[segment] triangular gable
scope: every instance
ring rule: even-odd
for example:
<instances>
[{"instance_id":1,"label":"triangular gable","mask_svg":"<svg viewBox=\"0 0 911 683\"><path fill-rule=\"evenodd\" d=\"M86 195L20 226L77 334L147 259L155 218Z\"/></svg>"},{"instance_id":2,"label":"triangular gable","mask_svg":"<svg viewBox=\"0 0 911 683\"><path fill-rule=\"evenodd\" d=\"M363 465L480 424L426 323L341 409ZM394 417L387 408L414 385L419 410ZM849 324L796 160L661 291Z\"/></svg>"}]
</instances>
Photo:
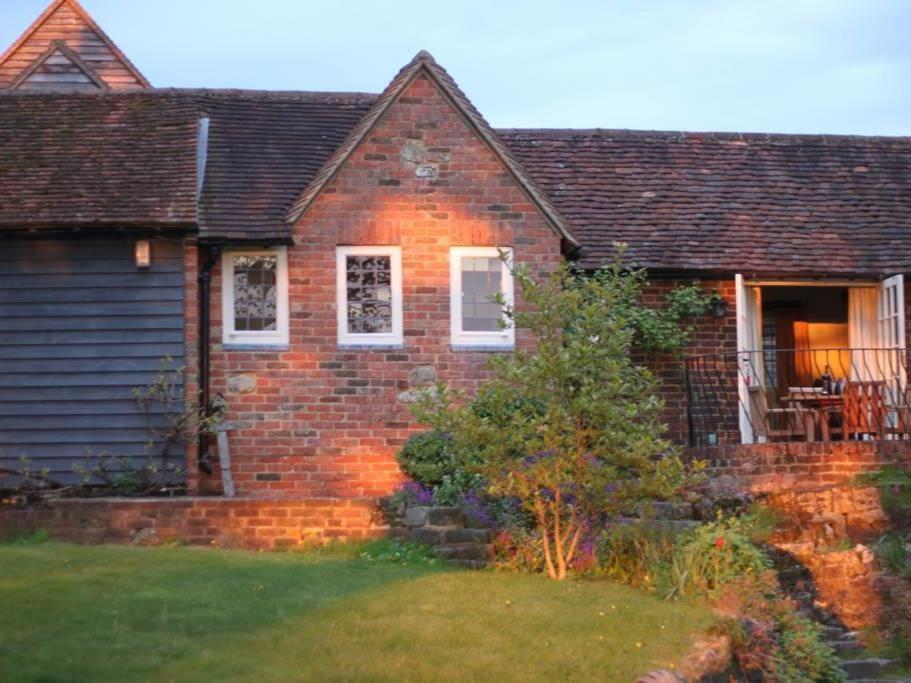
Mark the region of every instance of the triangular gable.
<instances>
[{"instance_id":1,"label":"triangular gable","mask_svg":"<svg viewBox=\"0 0 911 683\"><path fill-rule=\"evenodd\" d=\"M107 86L95 71L61 41L53 41L47 51L41 55L10 84L10 89L39 89L69 87L82 89L107 90Z\"/></svg>"},{"instance_id":2,"label":"triangular gable","mask_svg":"<svg viewBox=\"0 0 911 683\"><path fill-rule=\"evenodd\" d=\"M9 88L13 82L21 82L21 73L33 66L38 58L45 53L53 40L61 40L111 89L131 89L152 87L147 80L76 0L54 0L44 11L0 57L0 89Z\"/></svg>"},{"instance_id":3,"label":"triangular gable","mask_svg":"<svg viewBox=\"0 0 911 683\"><path fill-rule=\"evenodd\" d=\"M293 204L286 217L288 223L294 223L303 215L389 108L407 88L419 74L426 73L470 127L488 146L528 196L558 235L572 245L579 244L568 228L564 220L545 194L530 177L448 73L440 66L428 52L422 50L399 72L360 122L336 151L326 162L310 184Z\"/></svg>"}]
</instances>

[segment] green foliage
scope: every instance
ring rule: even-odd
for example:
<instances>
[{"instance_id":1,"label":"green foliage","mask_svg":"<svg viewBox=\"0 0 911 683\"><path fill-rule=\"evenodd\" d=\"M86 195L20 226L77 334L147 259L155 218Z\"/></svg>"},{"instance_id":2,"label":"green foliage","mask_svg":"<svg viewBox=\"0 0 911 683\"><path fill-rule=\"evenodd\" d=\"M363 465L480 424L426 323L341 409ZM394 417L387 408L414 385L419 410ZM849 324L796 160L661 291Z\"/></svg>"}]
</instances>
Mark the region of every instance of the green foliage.
<instances>
[{"instance_id":1,"label":"green foliage","mask_svg":"<svg viewBox=\"0 0 911 683\"><path fill-rule=\"evenodd\" d=\"M791 609L784 609L777 619L778 643L774 672L783 683L810 681L836 682L845 680L845 675L836 653L824 642L821 626Z\"/></svg>"},{"instance_id":2,"label":"green foliage","mask_svg":"<svg viewBox=\"0 0 911 683\"><path fill-rule=\"evenodd\" d=\"M433 502L439 505L457 505L465 494L484 485L478 470L478 463L473 461L470 451L457 449L451 437L439 430L431 430L411 436L397 454L397 459L404 473L423 486L433 491Z\"/></svg>"},{"instance_id":3,"label":"green foliage","mask_svg":"<svg viewBox=\"0 0 911 683\"><path fill-rule=\"evenodd\" d=\"M672 496L687 483L689 471L666 439L660 419L662 407L654 377L631 359L634 344L642 334L644 320L662 322L661 328L650 328L653 335L668 333L671 321L658 312L643 315L639 301L645 275L623 270L619 257L612 265L587 278L565 263L543 282L531 276L522 266L515 269L514 276L522 307L508 312L509 323L526 331L533 341L533 351L523 348L490 358L491 378L468 405L460 404L457 397L442 387L439 392L428 392L416 408L417 418L452 437L453 446L459 453L471 453L493 496L515 497L536 521L548 574L556 579L565 577L585 535L635 501Z\"/></svg>"},{"instance_id":4,"label":"green foliage","mask_svg":"<svg viewBox=\"0 0 911 683\"><path fill-rule=\"evenodd\" d=\"M890 515L894 524L905 526L911 526L911 473L904 469L895 465L887 465L877 470L863 473L857 476L856 480L858 484L876 486L880 492L880 498L882 506Z\"/></svg>"},{"instance_id":5,"label":"green foliage","mask_svg":"<svg viewBox=\"0 0 911 683\"><path fill-rule=\"evenodd\" d=\"M618 245L618 260L611 266L600 269L592 276L605 288L617 291L621 294L607 313L632 330L634 343L637 348L648 351L665 352L674 352L684 348L689 341L693 328L686 320L706 314L713 296L696 284L676 288L668 293L662 307L643 306L640 299L642 287L647 283L647 272L643 269L629 271L622 269L620 259L626 246Z\"/></svg>"},{"instance_id":6,"label":"green foliage","mask_svg":"<svg viewBox=\"0 0 911 683\"><path fill-rule=\"evenodd\" d=\"M716 521L702 524L690 532L681 536L675 548L669 572L670 589L668 594L683 596L695 594L711 595L735 579L752 576L757 576L768 569L771 563L763 551L751 541L753 519L748 517L719 517Z\"/></svg>"},{"instance_id":7,"label":"green foliage","mask_svg":"<svg viewBox=\"0 0 911 683\"><path fill-rule=\"evenodd\" d=\"M736 579L730 582L715 600L722 612L731 616L719 624L715 630L730 636L733 656L740 673L750 680L757 678L788 683L830 682L837 683L846 680L836 653L825 643L820 626L799 613L782 592L773 572L765 571L760 574Z\"/></svg>"},{"instance_id":8,"label":"green foliage","mask_svg":"<svg viewBox=\"0 0 911 683\"><path fill-rule=\"evenodd\" d=\"M653 590L667 572L675 546L675 539L673 534L650 529L641 525L614 527L603 534L598 546L598 566L597 573L611 580L647 590Z\"/></svg>"},{"instance_id":9,"label":"green foliage","mask_svg":"<svg viewBox=\"0 0 911 683\"><path fill-rule=\"evenodd\" d=\"M365 560L379 562L389 562L407 565L436 564L438 560L433 556L429 547L425 545L395 541L383 539L365 543L357 557Z\"/></svg>"},{"instance_id":10,"label":"green foliage","mask_svg":"<svg viewBox=\"0 0 911 683\"><path fill-rule=\"evenodd\" d=\"M38 529L38 530L22 533L12 533L7 535L2 541L3 544L11 545L28 546L45 544L50 541L50 533L45 529Z\"/></svg>"},{"instance_id":11,"label":"green foliage","mask_svg":"<svg viewBox=\"0 0 911 683\"><path fill-rule=\"evenodd\" d=\"M900 533L893 531L883 535L873 546L873 551L881 563L890 571L899 576L909 577L908 550L905 539Z\"/></svg>"}]
</instances>

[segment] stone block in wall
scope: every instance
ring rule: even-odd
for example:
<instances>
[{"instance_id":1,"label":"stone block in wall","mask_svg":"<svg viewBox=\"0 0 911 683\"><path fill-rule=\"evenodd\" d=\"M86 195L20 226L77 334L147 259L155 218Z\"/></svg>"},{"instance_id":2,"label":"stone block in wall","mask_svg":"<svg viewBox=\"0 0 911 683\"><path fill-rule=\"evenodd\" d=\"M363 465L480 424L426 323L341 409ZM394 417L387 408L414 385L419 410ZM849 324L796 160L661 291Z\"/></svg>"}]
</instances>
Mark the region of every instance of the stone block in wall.
<instances>
[{"instance_id":1,"label":"stone block in wall","mask_svg":"<svg viewBox=\"0 0 911 683\"><path fill-rule=\"evenodd\" d=\"M464 516L460 508L456 507L433 507L428 510L427 524L437 526L464 526L465 521Z\"/></svg>"},{"instance_id":2,"label":"stone block in wall","mask_svg":"<svg viewBox=\"0 0 911 683\"><path fill-rule=\"evenodd\" d=\"M445 539L444 535L446 530L437 527L425 526L421 526L411 530L410 535L412 542L433 546L443 544Z\"/></svg>"},{"instance_id":3,"label":"stone block in wall","mask_svg":"<svg viewBox=\"0 0 911 683\"><path fill-rule=\"evenodd\" d=\"M410 507L405 510L403 520L404 525L408 527L416 527L428 524L429 513L431 508L422 506L416 506L414 507Z\"/></svg>"},{"instance_id":4,"label":"stone block in wall","mask_svg":"<svg viewBox=\"0 0 911 683\"><path fill-rule=\"evenodd\" d=\"M443 539L445 543L478 543L485 544L490 541L490 530L486 529L455 528L446 530L443 534Z\"/></svg>"},{"instance_id":5,"label":"stone block in wall","mask_svg":"<svg viewBox=\"0 0 911 683\"><path fill-rule=\"evenodd\" d=\"M226 385L228 393L235 394L246 394L253 393L257 387L257 379L255 374L249 373L243 373L234 375L228 377Z\"/></svg>"}]
</instances>

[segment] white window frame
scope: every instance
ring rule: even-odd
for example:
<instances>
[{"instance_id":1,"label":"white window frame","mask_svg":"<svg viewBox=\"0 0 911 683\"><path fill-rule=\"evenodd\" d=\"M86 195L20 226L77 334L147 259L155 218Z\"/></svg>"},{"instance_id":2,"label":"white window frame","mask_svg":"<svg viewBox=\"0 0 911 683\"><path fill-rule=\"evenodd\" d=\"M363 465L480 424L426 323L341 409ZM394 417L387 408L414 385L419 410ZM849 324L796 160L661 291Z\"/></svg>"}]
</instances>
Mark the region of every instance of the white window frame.
<instances>
[{"instance_id":1,"label":"white window frame","mask_svg":"<svg viewBox=\"0 0 911 683\"><path fill-rule=\"evenodd\" d=\"M337 246L336 251L336 270L337 274L336 293L338 344L342 346L401 346L403 342L403 304L402 281L402 261L401 246ZM391 273L391 287L392 331L387 333L352 333L348 331L347 306L347 256L386 256L390 257Z\"/></svg>"},{"instance_id":2,"label":"white window frame","mask_svg":"<svg viewBox=\"0 0 911 683\"><path fill-rule=\"evenodd\" d=\"M507 308L512 307L514 299L514 279L511 270L513 255L512 247L451 247L450 252L450 298L451 342L452 348L513 348L515 343L515 329L511 324L503 329L496 331L466 331L462 329L462 258L480 257L485 258L500 257L501 253L507 254L507 261L501 264L501 289Z\"/></svg>"},{"instance_id":3,"label":"white window frame","mask_svg":"<svg viewBox=\"0 0 911 683\"><path fill-rule=\"evenodd\" d=\"M223 313L222 336L224 344L229 346L286 347L289 343L289 305L287 251L286 246L266 249L225 250L222 255L222 291ZM276 331L262 331L236 330L234 314L234 259L238 256L276 256Z\"/></svg>"}]
</instances>

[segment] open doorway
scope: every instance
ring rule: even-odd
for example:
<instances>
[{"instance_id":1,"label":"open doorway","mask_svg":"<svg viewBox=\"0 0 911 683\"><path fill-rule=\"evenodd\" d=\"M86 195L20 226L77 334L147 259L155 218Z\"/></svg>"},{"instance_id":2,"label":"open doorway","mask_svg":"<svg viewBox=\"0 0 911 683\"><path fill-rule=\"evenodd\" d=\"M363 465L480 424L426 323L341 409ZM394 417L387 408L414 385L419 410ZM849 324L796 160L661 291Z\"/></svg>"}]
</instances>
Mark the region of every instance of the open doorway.
<instances>
[{"instance_id":1,"label":"open doorway","mask_svg":"<svg viewBox=\"0 0 911 683\"><path fill-rule=\"evenodd\" d=\"M790 387L822 386L824 375L836 381L847 377L850 371L849 292L848 287L810 287L782 286L761 288L761 307L762 343L766 382L769 389L781 390ZM777 354L778 350L792 350L802 352ZM872 287L859 293L873 292Z\"/></svg>"},{"instance_id":2,"label":"open doorway","mask_svg":"<svg viewBox=\"0 0 911 683\"><path fill-rule=\"evenodd\" d=\"M749 281L737 276L738 391L740 399L740 430L743 443L783 439L849 438L874 438L896 428L897 408L907 406L905 358L903 277L899 275L879 282L771 281Z\"/></svg>"}]
</instances>

